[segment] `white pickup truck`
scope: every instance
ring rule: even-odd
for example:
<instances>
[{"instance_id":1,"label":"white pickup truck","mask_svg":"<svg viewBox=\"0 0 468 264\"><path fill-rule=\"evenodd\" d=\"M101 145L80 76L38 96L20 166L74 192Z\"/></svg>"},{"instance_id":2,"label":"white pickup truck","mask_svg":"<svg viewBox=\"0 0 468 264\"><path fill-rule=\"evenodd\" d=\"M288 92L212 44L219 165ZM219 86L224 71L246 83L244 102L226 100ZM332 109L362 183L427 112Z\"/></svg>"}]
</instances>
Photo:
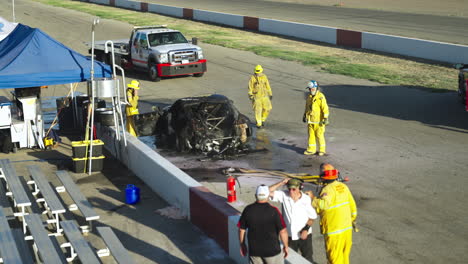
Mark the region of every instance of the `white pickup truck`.
<instances>
[{"instance_id":1,"label":"white pickup truck","mask_svg":"<svg viewBox=\"0 0 468 264\"><path fill-rule=\"evenodd\" d=\"M185 75L192 75L196 77L201 77L206 72L207 68L202 49L196 45L196 38L189 42L180 31L166 28L166 26L149 26L145 27L135 27L131 34L130 39L112 40L114 47L113 51L115 58L115 63L126 69L146 71L149 77L152 81L160 81L162 77ZM105 53L105 46L106 41L96 41L94 51L96 59L108 64L112 64L111 53ZM91 55L91 48L89 52Z\"/></svg>"}]
</instances>

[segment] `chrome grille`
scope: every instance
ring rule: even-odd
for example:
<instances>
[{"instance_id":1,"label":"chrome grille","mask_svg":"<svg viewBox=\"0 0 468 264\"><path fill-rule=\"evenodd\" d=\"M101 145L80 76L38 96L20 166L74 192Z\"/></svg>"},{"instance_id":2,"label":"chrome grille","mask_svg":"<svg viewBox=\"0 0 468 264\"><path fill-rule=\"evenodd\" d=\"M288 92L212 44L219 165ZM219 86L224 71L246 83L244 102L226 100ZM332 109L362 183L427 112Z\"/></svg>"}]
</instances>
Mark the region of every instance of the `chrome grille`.
<instances>
[{"instance_id":1,"label":"chrome grille","mask_svg":"<svg viewBox=\"0 0 468 264\"><path fill-rule=\"evenodd\" d=\"M196 50L180 50L178 51L173 51L169 52L170 63L178 64L185 63L187 63L184 61L193 62L197 61L197 55Z\"/></svg>"}]
</instances>

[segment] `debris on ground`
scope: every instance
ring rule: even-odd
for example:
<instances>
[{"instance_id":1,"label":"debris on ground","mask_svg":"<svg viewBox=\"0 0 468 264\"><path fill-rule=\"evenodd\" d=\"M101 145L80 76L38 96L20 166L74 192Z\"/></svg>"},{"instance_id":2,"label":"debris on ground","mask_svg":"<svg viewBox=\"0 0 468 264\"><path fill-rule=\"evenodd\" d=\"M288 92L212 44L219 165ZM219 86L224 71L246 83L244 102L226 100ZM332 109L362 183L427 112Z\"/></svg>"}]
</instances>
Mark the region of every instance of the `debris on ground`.
<instances>
[{"instance_id":1,"label":"debris on ground","mask_svg":"<svg viewBox=\"0 0 468 264\"><path fill-rule=\"evenodd\" d=\"M167 206L169 207L162 208L155 211L157 213L168 218L173 219L186 219L186 217L181 211L179 208L171 206Z\"/></svg>"}]
</instances>

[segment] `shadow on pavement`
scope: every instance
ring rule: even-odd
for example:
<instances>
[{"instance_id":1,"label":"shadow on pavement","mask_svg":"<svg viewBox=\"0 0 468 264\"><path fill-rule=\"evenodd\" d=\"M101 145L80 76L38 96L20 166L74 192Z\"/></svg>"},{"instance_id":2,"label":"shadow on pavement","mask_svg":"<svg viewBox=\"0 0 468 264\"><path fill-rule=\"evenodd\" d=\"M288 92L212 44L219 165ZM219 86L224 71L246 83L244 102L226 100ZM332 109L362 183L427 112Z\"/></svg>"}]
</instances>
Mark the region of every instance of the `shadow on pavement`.
<instances>
[{"instance_id":1,"label":"shadow on pavement","mask_svg":"<svg viewBox=\"0 0 468 264\"><path fill-rule=\"evenodd\" d=\"M321 87L327 97L328 104L333 107L348 110L393 118L411 121L417 121L433 127L458 131L464 133L468 132L462 130L468 129L468 118L458 97L455 92L443 93L437 93L425 91L398 86L378 86L330 85Z\"/></svg>"}]
</instances>

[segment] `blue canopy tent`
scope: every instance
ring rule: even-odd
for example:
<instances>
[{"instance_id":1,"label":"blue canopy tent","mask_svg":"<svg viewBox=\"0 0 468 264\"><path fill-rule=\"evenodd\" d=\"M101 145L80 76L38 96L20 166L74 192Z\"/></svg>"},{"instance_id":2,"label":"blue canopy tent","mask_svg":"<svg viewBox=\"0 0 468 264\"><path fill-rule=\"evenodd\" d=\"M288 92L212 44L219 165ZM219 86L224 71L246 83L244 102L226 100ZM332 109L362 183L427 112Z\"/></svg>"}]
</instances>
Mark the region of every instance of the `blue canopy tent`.
<instances>
[{"instance_id":1,"label":"blue canopy tent","mask_svg":"<svg viewBox=\"0 0 468 264\"><path fill-rule=\"evenodd\" d=\"M16 28L5 38L0 43L0 89L32 87L47 85L52 85L82 82L90 79L91 65L91 59L67 47L54 39L39 29L20 24L18 24ZM110 66L94 60L94 78L111 77L112 74Z\"/></svg>"}]
</instances>

